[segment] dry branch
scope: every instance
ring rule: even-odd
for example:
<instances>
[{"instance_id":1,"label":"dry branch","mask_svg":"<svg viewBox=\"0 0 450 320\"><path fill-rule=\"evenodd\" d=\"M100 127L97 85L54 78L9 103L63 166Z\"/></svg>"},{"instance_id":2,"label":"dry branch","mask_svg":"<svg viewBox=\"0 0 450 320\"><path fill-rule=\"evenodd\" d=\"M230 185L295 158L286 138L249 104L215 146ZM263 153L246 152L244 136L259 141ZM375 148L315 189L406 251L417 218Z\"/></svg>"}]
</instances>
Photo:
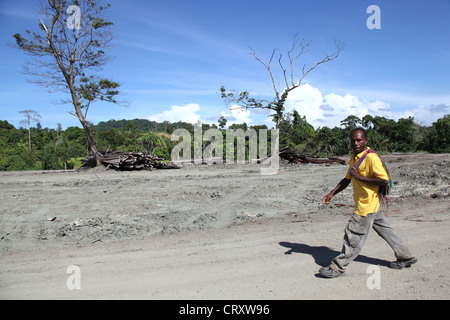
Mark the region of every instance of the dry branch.
<instances>
[{"instance_id":1,"label":"dry branch","mask_svg":"<svg viewBox=\"0 0 450 320\"><path fill-rule=\"evenodd\" d=\"M289 150L289 148L285 148L281 150L280 151L280 155L281 159L288 161L290 163L302 163L306 164L311 163L317 164L326 163L324 164L338 163L344 165L348 164L348 161L337 157L319 158L310 157L305 154L299 153Z\"/></svg>"}]
</instances>

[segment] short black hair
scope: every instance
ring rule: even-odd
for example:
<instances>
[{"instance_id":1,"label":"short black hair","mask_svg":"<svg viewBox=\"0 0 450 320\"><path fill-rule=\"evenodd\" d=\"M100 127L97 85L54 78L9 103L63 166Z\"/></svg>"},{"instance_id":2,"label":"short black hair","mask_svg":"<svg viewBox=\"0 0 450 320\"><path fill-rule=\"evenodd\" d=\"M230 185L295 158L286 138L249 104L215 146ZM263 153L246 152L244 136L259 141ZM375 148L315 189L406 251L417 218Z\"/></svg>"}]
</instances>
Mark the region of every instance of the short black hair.
<instances>
[{"instance_id":1,"label":"short black hair","mask_svg":"<svg viewBox=\"0 0 450 320\"><path fill-rule=\"evenodd\" d=\"M354 132L358 132L359 131L363 132L365 138L368 139L368 131L365 129L361 127L357 127L353 129L350 133L350 138L351 138Z\"/></svg>"}]
</instances>

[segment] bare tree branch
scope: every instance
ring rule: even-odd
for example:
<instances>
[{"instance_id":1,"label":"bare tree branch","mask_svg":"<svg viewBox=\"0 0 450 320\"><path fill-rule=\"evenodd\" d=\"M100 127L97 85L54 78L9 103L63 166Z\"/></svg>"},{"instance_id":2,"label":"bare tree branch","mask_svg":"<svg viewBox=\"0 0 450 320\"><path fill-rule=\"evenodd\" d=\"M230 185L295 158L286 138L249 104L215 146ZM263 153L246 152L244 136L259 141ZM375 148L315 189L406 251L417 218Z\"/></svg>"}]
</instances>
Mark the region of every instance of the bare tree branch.
<instances>
[{"instance_id":1,"label":"bare tree branch","mask_svg":"<svg viewBox=\"0 0 450 320\"><path fill-rule=\"evenodd\" d=\"M269 73L272 81L273 88L277 97L278 98L279 98L279 94L276 83L275 82L274 76L271 68L271 64L274 56L277 50L276 47L273 51L269 61L267 64L259 58L256 54L255 50L251 47L249 45L249 47L252 51L253 52L249 53L251 55L258 61L265 66Z\"/></svg>"},{"instance_id":2,"label":"bare tree branch","mask_svg":"<svg viewBox=\"0 0 450 320\"><path fill-rule=\"evenodd\" d=\"M278 49L273 49L270 59L266 62L261 59L253 48L249 46L250 50L249 54L265 67L269 74L275 96L274 100L270 101L261 99L251 98L247 91L239 91L231 90L227 91L223 86L221 89L221 95L227 105L233 103L237 104L240 108L268 109L275 113L273 116L276 123L276 128L279 128L279 123L284 111L284 104L290 92L295 89L301 86L302 82L309 73L324 63L332 61L336 59L344 48L346 44L335 40L335 51L330 54L325 53L325 57L307 69L304 64L300 75L296 76L297 73L295 67L298 59L310 49L311 43L303 39L300 41L297 33L293 40L291 49L287 53L287 67L283 60L284 54L280 53L278 60L281 76L283 78L285 87L280 96L280 89L276 82L275 72L272 68L272 62ZM288 77L288 71L290 76Z\"/></svg>"},{"instance_id":3,"label":"bare tree branch","mask_svg":"<svg viewBox=\"0 0 450 320\"><path fill-rule=\"evenodd\" d=\"M305 72L305 66L303 66L302 72L302 76L298 82L295 86L296 87L300 86L303 80L309 73L320 65L327 62L335 60L339 55L341 52L345 47L345 43L339 41L335 41L336 50L331 54L325 54L325 58L318 62L312 67L310 68Z\"/></svg>"}]
</instances>

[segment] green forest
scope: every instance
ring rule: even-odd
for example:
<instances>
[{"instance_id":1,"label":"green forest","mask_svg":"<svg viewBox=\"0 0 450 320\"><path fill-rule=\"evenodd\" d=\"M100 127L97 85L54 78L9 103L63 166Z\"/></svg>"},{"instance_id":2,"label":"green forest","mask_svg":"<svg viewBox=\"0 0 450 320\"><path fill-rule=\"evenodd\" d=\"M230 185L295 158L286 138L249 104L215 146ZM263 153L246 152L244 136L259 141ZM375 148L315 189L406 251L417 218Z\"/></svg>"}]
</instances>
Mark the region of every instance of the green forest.
<instances>
[{"instance_id":1,"label":"green forest","mask_svg":"<svg viewBox=\"0 0 450 320\"><path fill-rule=\"evenodd\" d=\"M356 127L363 127L369 131L369 145L380 153L405 152L419 152L442 153L450 152L450 115L446 115L429 126L418 125L412 117L401 119L397 121L383 117L366 115L362 119L352 115L341 121L340 126L332 128L324 127L316 129L297 112L284 114L280 124L280 148L285 147L316 157L341 156L349 154L349 132ZM69 127L63 130L60 124L55 128L43 128L39 122L29 128L15 127L6 120L0 120L0 171L74 169L82 165L81 159L89 157L84 129L77 127ZM142 119L131 120L111 120L90 125L98 149L104 153L108 151L128 151L139 152L170 160L172 149L180 141L170 141L171 134L177 129L187 129L194 136L194 125L182 121L171 123L167 121L161 123ZM211 128L216 128L226 135L226 120L222 116L216 124L202 124L203 132ZM253 128L258 133L260 129L271 129L264 125L249 126L245 123L230 125L227 129L241 129L245 131ZM270 140L267 148L270 150Z\"/></svg>"}]
</instances>

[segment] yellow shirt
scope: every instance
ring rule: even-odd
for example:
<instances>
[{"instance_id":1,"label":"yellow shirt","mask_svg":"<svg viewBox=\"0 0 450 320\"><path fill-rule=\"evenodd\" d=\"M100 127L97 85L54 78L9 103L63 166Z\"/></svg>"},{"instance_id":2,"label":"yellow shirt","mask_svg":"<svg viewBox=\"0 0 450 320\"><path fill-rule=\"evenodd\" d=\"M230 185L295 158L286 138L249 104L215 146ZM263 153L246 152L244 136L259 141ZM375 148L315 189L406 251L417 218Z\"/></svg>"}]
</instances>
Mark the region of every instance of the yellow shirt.
<instances>
[{"instance_id":1,"label":"yellow shirt","mask_svg":"<svg viewBox=\"0 0 450 320\"><path fill-rule=\"evenodd\" d=\"M349 168L345 178L352 180L355 206L354 213L355 213L361 216L365 216L371 213L375 213L379 210L380 204L380 198L378 192L379 186L354 179L350 172L356 163L364 154L369 148L366 148L366 150L356 155L352 156L349 164ZM359 166L358 170L360 175L364 177L375 178L380 178L385 180L389 180L387 173L379 156L373 153L369 153Z\"/></svg>"}]
</instances>

